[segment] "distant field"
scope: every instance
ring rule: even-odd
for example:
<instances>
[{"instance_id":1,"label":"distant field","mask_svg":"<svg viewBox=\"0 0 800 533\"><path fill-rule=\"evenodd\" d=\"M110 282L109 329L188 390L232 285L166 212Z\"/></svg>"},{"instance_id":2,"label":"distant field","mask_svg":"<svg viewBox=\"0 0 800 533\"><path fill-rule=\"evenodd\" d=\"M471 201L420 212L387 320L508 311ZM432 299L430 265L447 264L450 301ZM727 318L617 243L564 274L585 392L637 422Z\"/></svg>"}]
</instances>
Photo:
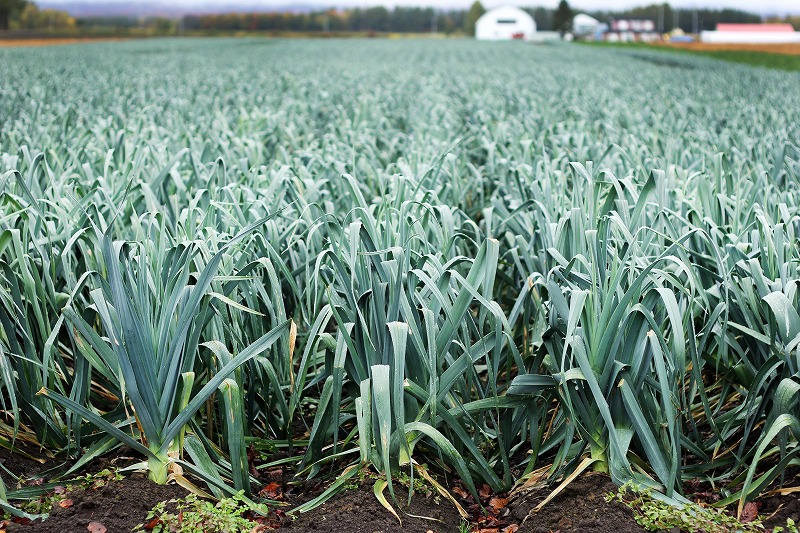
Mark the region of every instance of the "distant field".
<instances>
[{"instance_id":1,"label":"distant field","mask_svg":"<svg viewBox=\"0 0 800 533\"><path fill-rule=\"evenodd\" d=\"M736 43L711 43L695 42L693 43L674 43L662 44L666 48L673 48L701 52L732 51L741 51L788 55L795 56L800 55L800 43L760 44Z\"/></svg>"},{"instance_id":2,"label":"distant field","mask_svg":"<svg viewBox=\"0 0 800 533\"><path fill-rule=\"evenodd\" d=\"M734 63L787 71L800 71L800 45L790 44L762 45L732 44L690 43L670 44L584 42L583 45L605 48L616 48L622 50L653 50L663 53L700 55Z\"/></svg>"},{"instance_id":3,"label":"distant field","mask_svg":"<svg viewBox=\"0 0 800 533\"><path fill-rule=\"evenodd\" d=\"M110 41L118 41L123 40L120 38L37 38L33 39L0 39L0 48L5 47L9 48L26 47L32 47L51 46L72 44L93 42Z\"/></svg>"}]
</instances>

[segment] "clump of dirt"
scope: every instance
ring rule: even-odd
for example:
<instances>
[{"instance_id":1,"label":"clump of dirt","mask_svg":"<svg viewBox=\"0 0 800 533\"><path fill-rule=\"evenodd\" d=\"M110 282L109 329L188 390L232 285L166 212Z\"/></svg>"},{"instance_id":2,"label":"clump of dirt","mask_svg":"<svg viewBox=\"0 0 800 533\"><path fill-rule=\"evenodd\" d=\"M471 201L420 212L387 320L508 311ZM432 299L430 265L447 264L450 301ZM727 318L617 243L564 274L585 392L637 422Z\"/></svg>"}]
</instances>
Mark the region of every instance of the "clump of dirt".
<instances>
[{"instance_id":1,"label":"clump of dirt","mask_svg":"<svg viewBox=\"0 0 800 533\"><path fill-rule=\"evenodd\" d=\"M616 502L606 502L604 496L608 493L616 490L616 487L606 475L591 473L583 475L569 484L567 488L541 509L537 514L532 510L551 493L554 487L548 487L535 490L508 504L514 521L520 524L519 533L583 532L604 533L640 533L646 531L634 521L632 511L624 505Z\"/></svg>"},{"instance_id":2,"label":"clump of dirt","mask_svg":"<svg viewBox=\"0 0 800 533\"><path fill-rule=\"evenodd\" d=\"M396 484L394 488L398 500L403 506L393 505L402 520L402 526L396 518L377 501L371 485L365 484L356 489L346 491L313 510L305 513L299 514L295 520L287 522L276 531L288 533L322 532L353 533L394 532L425 533L431 531L437 533L458 533L461 518L454 506L449 502L415 492L410 507L405 507L408 493L404 488Z\"/></svg>"},{"instance_id":3,"label":"clump of dirt","mask_svg":"<svg viewBox=\"0 0 800 533\"><path fill-rule=\"evenodd\" d=\"M157 485L141 474L135 474L120 481L115 481L97 488L80 489L67 493L64 497L72 503L65 508L58 504L54 505L49 518L43 521L35 521L28 524L11 523L7 531L35 531L39 533L86 533L91 522L99 522L110 532L128 532L146 521L147 514L157 503L167 500L185 497L188 491L176 485Z\"/></svg>"}]
</instances>

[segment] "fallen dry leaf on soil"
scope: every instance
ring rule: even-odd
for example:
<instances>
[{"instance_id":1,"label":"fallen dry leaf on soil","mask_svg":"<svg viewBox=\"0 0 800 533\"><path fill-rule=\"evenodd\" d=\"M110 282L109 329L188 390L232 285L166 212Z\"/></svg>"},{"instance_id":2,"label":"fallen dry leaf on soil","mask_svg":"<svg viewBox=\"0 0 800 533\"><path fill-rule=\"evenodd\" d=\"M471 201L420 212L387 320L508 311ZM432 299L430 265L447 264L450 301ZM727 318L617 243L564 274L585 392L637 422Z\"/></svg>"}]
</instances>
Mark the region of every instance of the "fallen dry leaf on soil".
<instances>
[{"instance_id":1,"label":"fallen dry leaf on soil","mask_svg":"<svg viewBox=\"0 0 800 533\"><path fill-rule=\"evenodd\" d=\"M462 488L458 486L454 486L451 490L451 491L459 496L464 499L469 499L470 494L465 490Z\"/></svg>"},{"instance_id":2,"label":"fallen dry leaf on soil","mask_svg":"<svg viewBox=\"0 0 800 533\"><path fill-rule=\"evenodd\" d=\"M482 484L478 491L479 495L482 499L486 499L490 497L492 495L492 491L488 484Z\"/></svg>"},{"instance_id":3,"label":"fallen dry leaf on soil","mask_svg":"<svg viewBox=\"0 0 800 533\"><path fill-rule=\"evenodd\" d=\"M742 523L748 523L754 521L758 514L758 505L754 502L747 502L742 511L741 517L740 519Z\"/></svg>"},{"instance_id":4,"label":"fallen dry leaf on soil","mask_svg":"<svg viewBox=\"0 0 800 533\"><path fill-rule=\"evenodd\" d=\"M107 529L102 523L95 521L88 523L87 530L91 533L106 533Z\"/></svg>"},{"instance_id":5,"label":"fallen dry leaf on soil","mask_svg":"<svg viewBox=\"0 0 800 533\"><path fill-rule=\"evenodd\" d=\"M268 499L277 500L281 498L282 496L281 486L275 482L271 482L264 487L259 493L259 495Z\"/></svg>"},{"instance_id":6,"label":"fallen dry leaf on soil","mask_svg":"<svg viewBox=\"0 0 800 533\"><path fill-rule=\"evenodd\" d=\"M63 509L67 509L73 506L74 502L70 499L64 499L57 504Z\"/></svg>"},{"instance_id":7,"label":"fallen dry leaf on soil","mask_svg":"<svg viewBox=\"0 0 800 533\"><path fill-rule=\"evenodd\" d=\"M500 527L481 528L477 530L477 533L516 533L519 528L519 524L512 524L501 529Z\"/></svg>"},{"instance_id":8,"label":"fallen dry leaf on soil","mask_svg":"<svg viewBox=\"0 0 800 533\"><path fill-rule=\"evenodd\" d=\"M151 530L152 530L161 523L161 519L158 517L154 518L144 525L144 529Z\"/></svg>"},{"instance_id":9,"label":"fallen dry leaf on soil","mask_svg":"<svg viewBox=\"0 0 800 533\"><path fill-rule=\"evenodd\" d=\"M498 511L506 507L508 503L508 498L492 497L489 502L489 506L495 511Z\"/></svg>"}]
</instances>

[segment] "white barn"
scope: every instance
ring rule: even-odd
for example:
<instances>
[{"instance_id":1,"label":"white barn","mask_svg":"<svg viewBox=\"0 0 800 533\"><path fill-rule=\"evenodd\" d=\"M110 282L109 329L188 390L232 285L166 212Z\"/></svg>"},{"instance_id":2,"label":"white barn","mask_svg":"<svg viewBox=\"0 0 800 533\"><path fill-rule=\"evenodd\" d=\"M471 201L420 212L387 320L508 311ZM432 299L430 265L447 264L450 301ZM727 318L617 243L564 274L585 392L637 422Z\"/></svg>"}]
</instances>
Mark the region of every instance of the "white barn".
<instances>
[{"instance_id":1,"label":"white barn","mask_svg":"<svg viewBox=\"0 0 800 533\"><path fill-rule=\"evenodd\" d=\"M536 31L536 24L532 16L526 12L516 7L500 7L485 12L477 21L475 27L475 37L480 40L509 40L513 39L532 40Z\"/></svg>"},{"instance_id":2,"label":"white barn","mask_svg":"<svg viewBox=\"0 0 800 533\"><path fill-rule=\"evenodd\" d=\"M727 24L719 23L716 31L702 31L701 40L708 43L737 43L760 44L789 43L800 43L800 32L795 31L791 24L782 24L778 23L768 24Z\"/></svg>"}]
</instances>

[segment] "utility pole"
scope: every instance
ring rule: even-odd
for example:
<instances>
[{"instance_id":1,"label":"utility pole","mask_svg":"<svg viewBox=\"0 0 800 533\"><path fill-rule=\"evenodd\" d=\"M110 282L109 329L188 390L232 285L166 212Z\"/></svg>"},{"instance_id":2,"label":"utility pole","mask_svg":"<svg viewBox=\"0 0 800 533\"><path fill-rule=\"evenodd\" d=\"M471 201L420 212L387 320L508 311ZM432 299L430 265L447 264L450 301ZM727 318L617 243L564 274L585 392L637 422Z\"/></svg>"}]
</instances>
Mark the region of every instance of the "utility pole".
<instances>
[{"instance_id":1,"label":"utility pole","mask_svg":"<svg viewBox=\"0 0 800 533\"><path fill-rule=\"evenodd\" d=\"M678 28L679 28L679 9L677 8L673 8L673 29Z\"/></svg>"},{"instance_id":2,"label":"utility pole","mask_svg":"<svg viewBox=\"0 0 800 533\"><path fill-rule=\"evenodd\" d=\"M664 8L664 4L659 4L658 9L658 21L657 25L658 31L661 34L665 33L664 32L664 19L665 15Z\"/></svg>"},{"instance_id":3,"label":"utility pole","mask_svg":"<svg viewBox=\"0 0 800 533\"><path fill-rule=\"evenodd\" d=\"M697 35L699 33L698 14L697 9L693 9L693 19L692 24L693 30L693 34Z\"/></svg>"},{"instance_id":4,"label":"utility pole","mask_svg":"<svg viewBox=\"0 0 800 533\"><path fill-rule=\"evenodd\" d=\"M432 15L431 33L435 35L436 34L438 30L437 23L437 15L434 11L433 17Z\"/></svg>"}]
</instances>

